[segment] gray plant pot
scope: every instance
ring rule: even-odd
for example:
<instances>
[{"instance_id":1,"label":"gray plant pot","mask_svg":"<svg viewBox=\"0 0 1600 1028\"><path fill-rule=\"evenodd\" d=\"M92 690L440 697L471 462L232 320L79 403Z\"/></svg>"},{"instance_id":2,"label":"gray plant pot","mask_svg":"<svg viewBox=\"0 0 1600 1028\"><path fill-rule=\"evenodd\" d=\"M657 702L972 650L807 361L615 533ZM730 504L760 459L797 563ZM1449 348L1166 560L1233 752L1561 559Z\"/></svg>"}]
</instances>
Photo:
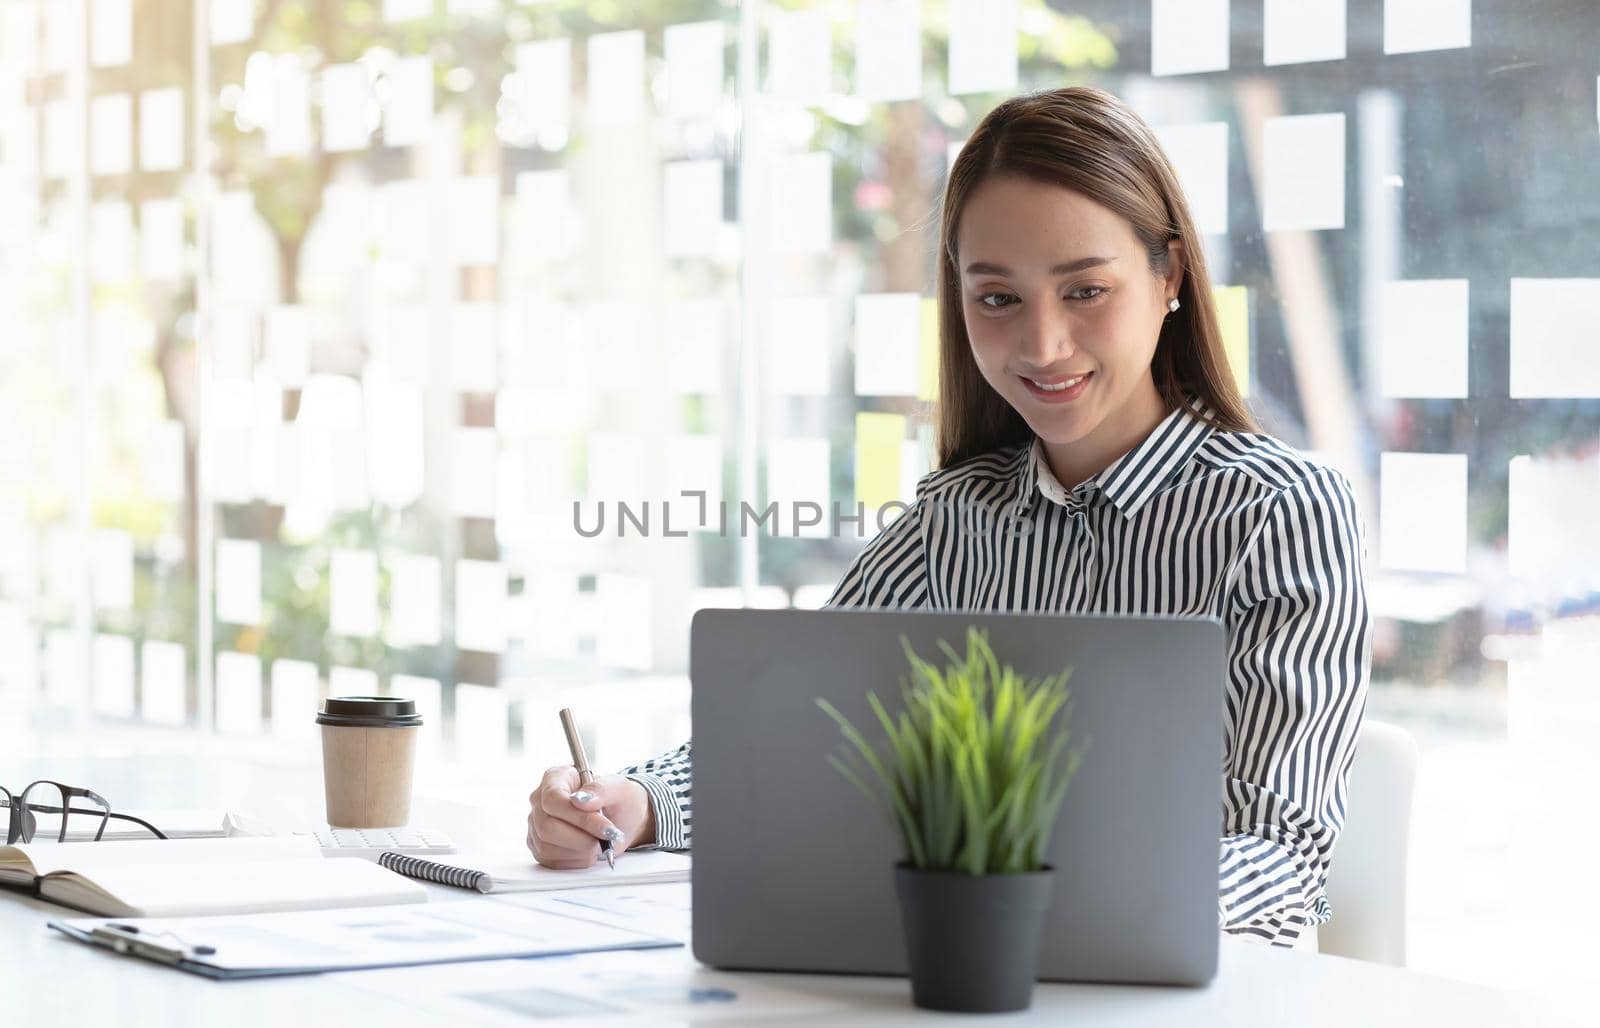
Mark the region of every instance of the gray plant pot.
<instances>
[{"instance_id":1,"label":"gray plant pot","mask_svg":"<svg viewBox=\"0 0 1600 1028\"><path fill-rule=\"evenodd\" d=\"M967 1012L1008 1012L1029 1008L1037 972L1042 926L1052 895L1053 869L1018 874L974 876L948 872L924 872L902 863L896 867L896 882L909 963L913 1002L924 1009Z\"/></svg>"}]
</instances>

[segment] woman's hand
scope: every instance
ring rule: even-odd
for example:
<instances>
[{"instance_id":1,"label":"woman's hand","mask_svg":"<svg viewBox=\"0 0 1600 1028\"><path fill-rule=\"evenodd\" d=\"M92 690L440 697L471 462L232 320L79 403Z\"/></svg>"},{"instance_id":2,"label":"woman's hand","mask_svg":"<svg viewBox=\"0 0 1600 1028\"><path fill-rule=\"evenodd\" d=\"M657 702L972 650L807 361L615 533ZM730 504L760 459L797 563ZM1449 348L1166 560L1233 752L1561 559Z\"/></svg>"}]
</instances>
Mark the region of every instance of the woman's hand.
<instances>
[{"instance_id":1,"label":"woman's hand","mask_svg":"<svg viewBox=\"0 0 1600 1028\"><path fill-rule=\"evenodd\" d=\"M537 790L530 797L531 812L528 818L527 846L540 864L555 869L582 869L593 865L600 855L600 840L610 838L615 856L636 845L654 842L654 814L644 787L621 775L596 776L587 788L580 789L578 772L572 765L564 765L547 769Z\"/></svg>"}]
</instances>

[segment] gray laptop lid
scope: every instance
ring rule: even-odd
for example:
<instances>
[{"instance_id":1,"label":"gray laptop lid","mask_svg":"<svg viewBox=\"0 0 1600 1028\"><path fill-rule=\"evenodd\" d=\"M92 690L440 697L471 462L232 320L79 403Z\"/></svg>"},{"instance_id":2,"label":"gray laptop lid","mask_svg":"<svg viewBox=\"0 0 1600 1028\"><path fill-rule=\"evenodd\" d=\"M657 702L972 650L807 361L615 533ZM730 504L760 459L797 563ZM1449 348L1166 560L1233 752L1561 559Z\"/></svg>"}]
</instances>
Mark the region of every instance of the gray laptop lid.
<instances>
[{"instance_id":1,"label":"gray laptop lid","mask_svg":"<svg viewBox=\"0 0 1600 1028\"><path fill-rule=\"evenodd\" d=\"M1204 985L1215 975L1223 730L1224 632L1214 618L853 610L700 610L692 621L690 662L693 730L693 950L698 960L720 968L902 975L906 962L892 868L903 856L896 833L879 812L826 761L842 741L837 727L815 704L820 695L834 704L875 742L883 737L864 699L873 690L894 714L907 670L901 636L923 657L943 667L937 639L964 653L966 625L984 627L998 657L1032 678L1071 668L1073 744L1089 740L1085 759L1069 790L1046 857L1056 870L1055 894L1042 941L1040 977L1051 980Z\"/></svg>"}]
</instances>

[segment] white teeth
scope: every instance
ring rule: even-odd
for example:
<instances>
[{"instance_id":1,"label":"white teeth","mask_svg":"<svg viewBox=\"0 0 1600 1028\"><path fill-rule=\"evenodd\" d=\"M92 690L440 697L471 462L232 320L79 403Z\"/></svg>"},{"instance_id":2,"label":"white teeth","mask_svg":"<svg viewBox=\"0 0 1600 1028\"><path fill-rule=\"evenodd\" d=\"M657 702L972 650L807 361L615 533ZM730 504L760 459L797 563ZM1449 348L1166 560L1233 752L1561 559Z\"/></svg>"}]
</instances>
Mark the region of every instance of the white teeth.
<instances>
[{"instance_id":1,"label":"white teeth","mask_svg":"<svg viewBox=\"0 0 1600 1028\"><path fill-rule=\"evenodd\" d=\"M1045 391L1056 392L1063 391L1079 383L1086 376L1081 375L1079 376L1054 385L1049 385L1030 379L1028 380L1037 387Z\"/></svg>"}]
</instances>

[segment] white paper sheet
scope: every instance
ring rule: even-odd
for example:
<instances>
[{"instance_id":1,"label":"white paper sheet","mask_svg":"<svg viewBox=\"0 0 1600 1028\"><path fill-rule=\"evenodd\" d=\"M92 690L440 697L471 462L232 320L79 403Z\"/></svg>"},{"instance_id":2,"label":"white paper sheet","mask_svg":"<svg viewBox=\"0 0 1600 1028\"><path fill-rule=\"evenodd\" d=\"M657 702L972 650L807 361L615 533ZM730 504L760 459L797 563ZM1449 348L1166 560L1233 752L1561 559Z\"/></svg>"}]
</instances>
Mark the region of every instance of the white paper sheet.
<instances>
[{"instance_id":1,"label":"white paper sheet","mask_svg":"<svg viewBox=\"0 0 1600 1028\"><path fill-rule=\"evenodd\" d=\"M1384 53L1394 54L1467 47L1471 45L1471 0L1384 0Z\"/></svg>"},{"instance_id":2,"label":"white paper sheet","mask_svg":"<svg viewBox=\"0 0 1600 1028\"><path fill-rule=\"evenodd\" d=\"M592 303L584 310L582 320L582 365L592 388L599 392L612 394L635 393L643 388L644 382L641 371L643 322L640 306L636 301L620 300Z\"/></svg>"},{"instance_id":3,"label":"white paper sheet","mask_svg":"<svg viewBox=\"0 0 1600 1028\"><path fill-rule=\"evenodd\" d=\"M1346 54L1346 0L1265 0L1263 31L1264 63L1268 66L1343 59Z\"/></svg>"},{"instance_id":4,"label":"white paper sheet","mask_svg":"<svg viewBox=\"0 0 1600 1028\"><path fill-rule=\"evenodd\" d=\"M1265 179L1263 209L1264 227L1267 231L1334 229L1345 227L1345 116L1342 112L1268 118L1264 131L1265 155Z\"/></svg>"},{"instance_id":5,"label":"white paper sheet","mask_svg":"<svg viewBox=\"0 0 1600 1028\"><path fill-rule=\"evenodd\" d=\"M550 659L576 659L579 653L576 609L579 599L577 575L563 571L534 571L527 572L524 578L524 595L528 617L525 633L530 654Z\"/></svg>"},{"instance_id":6,"label":"white paper sheet","mask_svg":"<svg viewBox=\"0 0 1600 1028\"><path fill-rule=\"evenodd\" d=\"M185 119L184 92L180 87L147 90L140 94L140 166L147 171L167 171L182 168L184 161Z\"/></svg>"},{"instance_id":7,"label":"white paper sheet","mask_svg":"<svg viewBox=\"0 0 1600 1028\"><path fill-rule=\"evenodd\" d=\"M537 141L548 146L559 141L563 144L569 129L572 90L571 39L559 38L518 44L515 53L517 72L521 84L522 116L528 142Z\"/></svg>"},{"instance_id":8,"label":"white paper sheet","mask_svg":"<svg viewBox=\"0 0 1600 1028\"><path fill-rule=\"evenodd\" d=\"M1380 565L1387 569L1455 573L1466 571L1467 523L1467 458L1465 454L1385 453L1380 458Z\"/></svg>"},{"instance_id":9,"label":"white paper sheet","mask_svg":"<svg viewBox=\"0 0 1600 1028\"><path fill-rule=\"evenodd\" d=\"M450 253L453 262L459 266L487 265L496 262L499 252L499 225L500 183L497 175L459 177L450 183L448 203L451 230Z\"/></svg>"},{"instance_id":10,"label":"white paper sheet","mask_svg":"<svg viewBox=\"0 0 1600 1028\"><path fill-rule=\"evenodd\" d=\"M707 298L674 301L667 304L662 321L662 329L668 356L667 373L669 387L676 393L713 395L721 392L723 363L723 310L719 300Z\"/></svg>"},{"instance_id":11,"label":"white paper sheet","mask_svg":"<svg viewBox=\"0 0 1600 1028\"><path fill-rule=\"evenodd\" d=\"M311 84L309 72L297 54L281 54L274 60L272 114L265 133L265 152L270 156L302 155L310 152L313 142L311 115Z\"/></svg>"},{"instance_id":12,"label":"white paper sheet","mask_svg":"<svg viewBox=\"0 0 1600 1028\"><path fill-rule=\"evenodd\" d=\"M1018 6L1016 0L951 0L949 8L950 20L948 90L951 95L996 92L1015 92L1018 80Z\"/></svg>"},{"instance_id":13,"label":"white paper sheet","mask_svg":"<svg viewBox=\"0 0 1600 1028\"><path fill-rule=\"evenodd\" d=\"M1382 392L1385 397L1467 397L1468 389L1469 339L1469 282L1465 279L1390 281L1384 284L1378 345L1382 372Z\"/></svg>"},{"instance_id":14,"label":"white paper sheet","mask_svg":"<svg viewBox=\"0 0 1600 1028\"><path fill-rule=\"evenodd\" d=\"M379 626L378 603L378 567L376 554L369 550L334 549L330 556L330 630L337 635L369 637L377 634Z\"/></svg>"},{"instance_id":15,"label":"white paper sheet","mask_svg":"<svg viewBox=\"0 0 1600 1028\"><path fill-rule=\"evenodd\" d=\"M94 638L93 647L94 674L93 707L96 714L107 717L132 718L135 712L134 665L134 645L131 637L97 632Z\"/></svg>"},{"instance_id":16,"label":"white paper sheet","mask_svg":"<svg viewBox=\"0 0 1600 1028\"><path fill-rule=\"evenodd\" d=\"M216 541L215 559L216 617L219 622L238 625L255 625L260 623L262 618L261 574L262 566L260 543L254 540L223 538Z\"/></svg>"},{"instance_id":17,"label":"white paper sheet","mask_svg":"<svg viewBox=\"0 0 1600 1028\"><path fill-rule=\"evenodd\" d=\"M601 574L596 577L596 596L600 611L600 624L596 636L596 655L599 662L610 666L643 671L652 668L653 625L652 620L652 595L650 579L640 576L613 574Z\"/></svg>"},{"instance_id":18,"label":"white paper sheet","mask_svg":"<svg viewBox=\"0 0 1600 1028\"><path fill-rule=\"evenodd\" d=\"M89 54L91 63L97 67L108 67L127 64L132 58L132 33L133 21L132 0L92 0L89 22L90 38Z\"/></svg>"},{"instance_id":19,"label":"white paper sheet","mask_svg":"<svg viewBox=\"0 0 1600 1028\"><path fill-rule=\"evenodd\" d=\"M455 430L451 440L450 491L450 513L458 517L493 518L496 513L496 494L498 435L493 428L472 427Z\"/></svg>"},{"instance_id":20,"label":"white paper sheet","mask_svg":"<svg viewBox=\"0 0 1600 1028\"><path fill-rule=\"evenodd\" d=\"M472 393L492 393L499 383L498 336L498 314L496 304L489 302L457 303L451 308L449 341L452 389Z\"/></svg>"},{"instance_id":21,"label":"white paper sheet","mask_svg":"<svg viewBox=\"0 0 1600 1028\"><path fill-rule=\"evenodd\" d=\"M858 396L917 395L919 379L921 299L916 293L858 294L855 303L855 391Z\"/></svg>"},{"instance_id":22,"label":"white paper sheet","mask_svg":"<svg viewBox=\"0 0 1600 1028\"><path fill-rule=\"evenodd\" d=\"M390 560L390 604L387 639L393 647L436 646L440 639L442 622L441 589L442 571L439 559L431 555L397 555Z\"/></svg>"},{"instance_id":23,"label":"white paper sheet","mask_svg":"<svg viewBox=\"0 0 1600 1028\"><path fill-rule=\"evenodd\" d=\"M186 691L187 687L187 654L184 646L180 643L157 640L147 640L141 646L141 671L140 712L143 719L152 723L175 726L183 725L187 719Z\"/></svg>"},{"instance_id":24,"label":"white paper sheet","mask_svg":"<svg viewBox=\"0 0 1600 1028\"><path fill-rule=\"evenodd\" d=\"M1174 75L1223 70L1229 68L1229 0L1153 0L1151 11L1151 63L1153 76Z\"/></svg>"},{"instance_id":25,"label":"white paper sheet","mask_svg":"<svg viewBox=\"0 0 1600 1028\"><path fill-rule=\"evenodd\" d=\"M1178 175L1198 230L1204 234L1220 234L1228 231L1228 126L1223 121L1163 126L1156 129L1158 137Z\"/></svg>"},{"instance_id":26,"label":"white paper sheet","mask_svg":"<svg viewBox=\"0 0 1600 1028\"><path fill-rule=\"evenodd\" d=\"M768 8L768 89L774 94L794 103L813 106L820 105L832 90L832 41L828 13L822 10L781 11Z\"/></svg>"},{"instance_id":27,"label":"white paper sheet","mask_svg":"<svg viewBox=\"0 0 1600 1028\"><path fill-rule=\"evenodd\" d=\"M215 693L215 714L217 731L223 734L259 734L261 730L261 694L262 676L260 660L256 655L222 650L216 654Z\"/></svg>"},{"instance_id":28,"label":"white paper sheet","mask_svg":"<svg viewBox=\"0 0 1600 1028\"><path fill-rule=\"evenodd\" d=\"M468 755L479 761L503 760L508 752L508 699L505 693L497 687L458 682L454 690L455 707L454 730L455 751L459 759Z\"/></svg>"},{"instance_id":29,"label":"white paper sheet","mask_svg":"<svg viewBox=\"0 0 1600 1028\"><path fill-rule=\"evenodd\" d=\"M96 96L90 104L92 172L97 175L118 175L127 173L131 169L132 155L132 99L126 92Z\"/></svg>"},{"instance_id":30,"label":"white paper sheet","mask_svg":"<svg viewBox=\"0 0 1600 1028\"><path fill-rule=\"evenodd\" d=\"M856 5L856 94L868 103L914 99L921 95L921 5L919 0L861 0Z\"/></svg>"},{"instance_id":31,"label":"white paper sheet","mask_svg":"<svg viewBox=\"0 0 1600 1028\"><path fill-rule=\"evenodd\" d=\"M828 440L819 438L772 438L766 443L766 501L778 504L778 533L785 537L795 537L797 523L796 515L799 505L806 504L804 516L808 519L815 516L815 507L822 510L820 523L799 528L799 538L825 538L830 534L833 509L830 469L830 446ZM854 514L847 510L841 513Z\"/></svg>"},{"instance_id":32,"label":"white paper sheet","mask_svg":"<svg viewBox=\"0 0 1600 1028\"><path fill-rule=\"evenodd\" d=\"M1593 455L1561 455L1538 458L1516 455L1508 464L1507 554L1510 574L1536 596L1548 597L1572 595L1578 590L1588 588L1595 568L1600 566L1600 540L1594 531L1592 520L1583 515L1600 507L1600 464Z\"/></svg>"},{"instance_id":33,"label":"white paper sheet","mask_svg":"<svg viewBox=\"0 0 1600 1028\"><path fill-rule=\"evenodd\" d=\"M1513 398L1600 398L1600 362L1595 359L1600 335L1600 278L1510 279L1510 344L1509 395Z\"/></svg>"},{"instance_id":34,"label":"white paper sheet","mask_svg":"<svg viewBox=\"0 0 1600 1028\"><path fill-rule=\"evenodd\" d=\"M771 392L780 395L826 396L830 391L833 343L830 305L827 295L776 297L770 303L767 327L766 378Z\"/></svg>"},{"instance_id":35,"label":"white paper sheet","mask_svg":"<svg viewBox=\"0 0 1600 1028\"><path fill-rule=\"evenodd\" d=\"M630 124L642 118L644 113L644 74L645 40L641 29L591 35L587 41L587 108L590 118L599 124Z\"/></svg>"},{"instance_id":36,"label":"white paper sheet","mask_svg":"<svg viewBox=\"0 0 1600 1028\"><path fill-rule=\"evenodd\" d=\"M668 257L716 256L721 234L723 209L723 166L721 160L711 160L668 162L663 169L664 219L664 252Z\"/></svg>"},{"instance_id":37,"label":"white paper sheet","mask_svg":"<svg viewBox=\"0 0 1600 1028\"><path fill-rule=\"evenodd\" d=\"M373 497L379 502L393 508L403 508L416 501L421 495L424 483L425 430L421 387L407 383L397 384L369 382L365 388L368 450L367 459Z\"/></svg>"},{"instance_id":38,"label":"white paper sheet","mask_svg":"<svg viewBox=\"0 0 1600 1028\"><path fill-rule=\"evenodd\" d=\"M286 659L278 659L273 662L271 670L271 717L273 734L283 740L302 744L317 741L318 733L315 719L319 706L320 683L317 666L309 661Z\"/></svg>"},{"instance_id":39,"label":"white paper sheet","mask_svg":"<svg viewBox=\"0 0 1600 1028\"><path fill-rule=\"evenodd\" d=\"M666 26L663 35L663 45L667 71L667 112L679 118L702 118L714 115L721 104L724 74L726 29L718 20Z\"/></svg>"},{"instance_id":40,"label":"white paper sheet","mask_svg":"<svg viewBox=\"0 0 1600 1028\"><path fill-rule=\"evenodd\" d=\"M321 80L322 132L322 148L329 153L355 151L367 148L371 140L372 117L376 112L377 102L367 68L360 63L330 64L322 70Z\"/></svg>"},{"instance_id":41,"label":"white paper sheet","mask_svg":"<svg viewBox=\"0 0 1600 1028\"><path fill-rule=\"evenodd\" d=\"M379 256L385 260L420 265L426 264L432 259L429 221L433 201L427 184L417 180L401 179L379 185L376 195L375 214L378 231Z\"/></svg>"},{"instance_id":42,"label":"white paper sheet","mask_svg":"<svg viewBox=\"0 0 1600 1028\"><path fill-rule=\"evenodd\" d=\"M455 640L458 648L488 652L502 652L506 645L506 605L508 588L507 569L499 562L472 560L458 560L455 566Z\"/></svg>"},{"instance_id":43,"label":"white paper sheet","mask_svg":"<svg viewBox=\"0 0 1600 1028\"><path fill-rule=\"evenodd\" d=\"M810 153L778 158L773 164L769 186L769 209L772 215L772 243L774 251L780 254L826 254L832 246L831 156L827 153Z\"/></svg>"},{"instance_id":44,"label":"white paper sheet","mask_svg":"<svg viewBox=\"0 0 1600 1028\"><path fill-rule=\"evenodd\" d=\"M434 102L433 61L428 55L397 58L390 64L387 73L389 93L384 112L384 142L390 146L409 146L425 141L431 128Z\"/></svg>"},{"instance_id":45,"label":"white paper sheet","mask_svg":"<svg viewBox=\"0 0 1600 1028\"><path fill-rule=\"evenodd\" d=\"M557 169L519 173L516 179L516 196L512 229L518 252L527 260L534 262L551 262L568 255L576 235L576 213L571 200L567 172Z\"/></svg>"}]
</instances>

